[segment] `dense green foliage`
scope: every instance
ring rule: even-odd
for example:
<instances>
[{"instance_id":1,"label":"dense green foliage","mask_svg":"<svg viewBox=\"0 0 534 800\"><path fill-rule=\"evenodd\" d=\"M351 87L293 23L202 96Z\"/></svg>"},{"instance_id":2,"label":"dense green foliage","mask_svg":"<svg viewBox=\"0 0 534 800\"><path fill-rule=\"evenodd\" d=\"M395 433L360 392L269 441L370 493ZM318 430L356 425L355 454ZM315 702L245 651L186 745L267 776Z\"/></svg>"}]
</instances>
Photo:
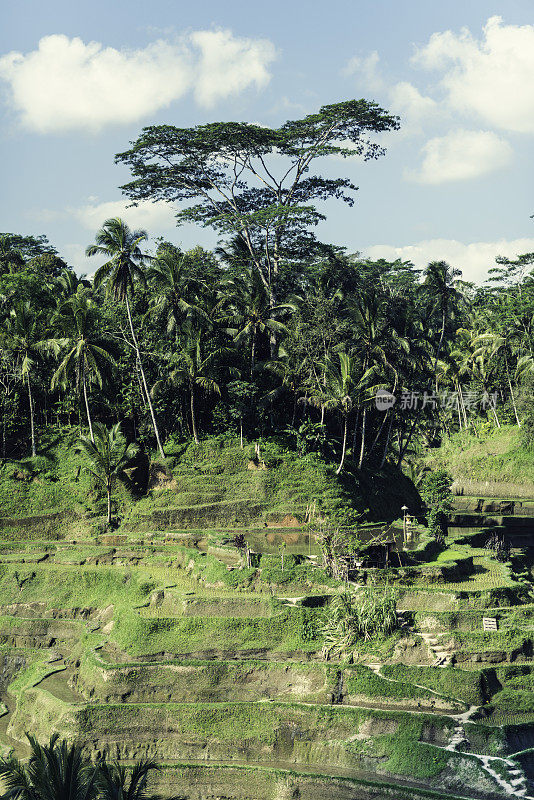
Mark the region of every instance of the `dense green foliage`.
<instances>
[{"instance_id":1,"label":"dense green foliage","mask_svg":"<svg viewBox=\"0 0 534 800\"><path fill-rule=\"evenodd\" d=\"M160 800L159 796L147 793L147 780L151 770L158 769L154 761L138 761L130 772L118 764L111 764L104 761L96 766L84 752L80 745L61 740L56 733L50 739L49 744L40 745L34 736L28 735L31 751L31 755L27 764L13 756L0 761L0 775L3 780L5 790L4 797L11 800L117 800Z\"/></svg>"},{"instance_id":2,"label":"dense green foliage","mask_svg":"<svg viewBox=\"0 0 534 800\"><path fill-rule=\"evenodd\" d=\"M326 179L313 172L322 157L331 156L376 158L384 152L372 135L398 127L397 119L364 100L335 104L274 130L245 124L215 123L185 130L163 125L147 128L119 160L131 167L133 180L123 189L134 200L186 201L180 217L214 227L223 238L214 253L198 247L186 253L170 242L160 242L154 252L147 249L147 232L131 230L118 219L107 220L86 252L105 259L93 283L76 278L45 238L6 234L0 237L0 284L2 331L0 338L0 454L14 460L39 452L42 436L67 424L122 423L127 438L163 456L177 441L230 431L252 441L277 433L302 454L313 451L342 469L381 468L388 462L409 464L417 448L438 445L443 436L466 430L478 435L507 423L520 427L526 447L531 441L532 322L534 287L528 254L513 262L500 259L487 286L478 288L459 280L458 271L442 261L430 263L422 275L410 262L369 261L319 241L312 230L321 217L314 204L330 198L352 203L355 187L344 178ZM269 169L273 150L289 171L279 184ZM374 403L378 389L396 396L396 403Z\"/></svg>"}]
</instances>

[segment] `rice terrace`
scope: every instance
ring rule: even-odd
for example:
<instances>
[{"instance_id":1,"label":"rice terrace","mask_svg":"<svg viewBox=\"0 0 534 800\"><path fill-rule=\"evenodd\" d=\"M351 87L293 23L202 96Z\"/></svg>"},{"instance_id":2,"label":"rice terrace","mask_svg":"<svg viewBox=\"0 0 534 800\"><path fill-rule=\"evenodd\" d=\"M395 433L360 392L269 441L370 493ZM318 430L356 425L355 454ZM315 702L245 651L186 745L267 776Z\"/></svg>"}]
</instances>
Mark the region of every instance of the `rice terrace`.
<instances>
[{"instance_id":1,"label":"rice terrace","mask_svg":"<svg viewBox=\"0 0 534 800\"><path fill-rule=\"evenodd\" d=\"M0 114L5 167L0 242L0 797L13 800L493 800L534 797L534 252L532 196L524 191L528 140L534 130L534 25L529 4L473 1L446 5L348 2L247 4L102 3L84 9L52 0L47 10L30 0L31 22L11 3L0 38Z\"/></svg>"}]
</instances>

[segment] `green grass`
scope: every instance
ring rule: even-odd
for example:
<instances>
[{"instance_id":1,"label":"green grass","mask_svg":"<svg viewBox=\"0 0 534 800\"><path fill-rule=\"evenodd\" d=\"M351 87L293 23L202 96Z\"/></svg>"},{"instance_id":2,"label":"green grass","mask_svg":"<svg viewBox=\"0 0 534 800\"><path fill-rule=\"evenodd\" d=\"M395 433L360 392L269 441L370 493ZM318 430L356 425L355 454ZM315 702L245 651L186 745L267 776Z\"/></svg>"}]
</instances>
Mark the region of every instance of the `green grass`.
<instances>
[{"instance_id":1,"label":"green grass","mask_svg":"<svg viewBox=\"0 0 534 800\"><path fill-rule=\"evenodd\" d=\"M381 677L367 667L359 665L344 669L344 692L349 695L360 695L371 698L380 698L400 700L409 699L428 699L434 696L430 691L419 688L408 682L402 680L393 682Z\"/></svg>"},{"instance_id":2,"label":"green grass","mask_svg":"<svg viewBox=\"0 0 534 800\"><path fill-rule=\"evenodd\" d=\"M383 666L382 671L385 676L390 677L408 684L418 684L436 692L445 697L461 701L473 705L478 705L484 703L486 680L482 671L467 671L459 669L446 667L430 667L410 666L402 664L392 664Z\"/></svg>"},{"instance_id":3,"label":"green grass","mask_svg":"<svg viewBox=\"0 0 534 800\"><path fill-rule=\"evenodd\" d=\"M511 425L502 425L501 429L491 429L485 433L481 432L478 437L465 432L458 433L445 440L441 448L430 452L425 459L427 464L433 468L444 468L458 481L499 482L521 486L534 485L534 454L520 446L518 428Z\"/></svg>"},{"instance_id":4,"label":"green grass","mask_svg":"<svg viewBox=\"0 0 534 800\"><path fill-rule=\"evenodd\" d=\"M120 647L133 654L155 653L164 651L178 654L204 650L263 649L290 651L294 650L315 651L321 647L320 630L321 611L299 608L289 609L270 618L193 617L153 618L142 617L126 608L117 611L113 638Z\"/></svg>"}]
</instances>

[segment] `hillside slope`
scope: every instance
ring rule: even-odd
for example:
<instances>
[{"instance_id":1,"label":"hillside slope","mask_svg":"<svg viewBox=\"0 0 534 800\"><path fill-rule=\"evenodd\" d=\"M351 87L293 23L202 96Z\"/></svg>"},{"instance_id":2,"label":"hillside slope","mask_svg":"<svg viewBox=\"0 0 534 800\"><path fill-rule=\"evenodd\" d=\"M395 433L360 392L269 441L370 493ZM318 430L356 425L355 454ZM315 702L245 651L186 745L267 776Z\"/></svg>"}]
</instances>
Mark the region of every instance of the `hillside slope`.
<instances>
[{"instance_id":1,"label":"hillside slope","mask_svg":"<svg viewBox=\"0 0 534 800\"><path fill-rule=\"evenodd\" d=\"M458 433L445 440L440 448L426 453L422 462L431 468L445 468L454 478L453 491L458 494L486 497L512 498L534 498L534 451L521 447L519 431L516 426L504 425L499 429L492 429L487 432L479 432L478 436L464 432Z\"/></svg>"}]
</instances>

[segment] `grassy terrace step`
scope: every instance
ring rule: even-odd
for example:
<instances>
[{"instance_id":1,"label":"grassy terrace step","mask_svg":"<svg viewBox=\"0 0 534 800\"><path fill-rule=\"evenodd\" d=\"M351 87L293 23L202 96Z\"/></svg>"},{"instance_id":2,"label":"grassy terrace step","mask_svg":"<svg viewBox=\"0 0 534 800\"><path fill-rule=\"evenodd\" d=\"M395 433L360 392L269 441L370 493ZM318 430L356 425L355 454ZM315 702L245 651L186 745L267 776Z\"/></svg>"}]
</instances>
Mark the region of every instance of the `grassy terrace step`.
<instances>
[{"instance_id":1,"label":"grassy terrace step","mask_svg":"<svg viewBox=\"0 0 534 800\"><path fill-rule=\"evenodd\" d=\"M253 651L294 651L314 653L321 648L319 629L321 611L297 607L279 612L269 618L215 617L147 617L125 608L119 609L115 615L115 625L112 637L120 648L136 655L163 652L172 653L176 655L206 651L219 652L246 650Z\"/></svg>"},{"instance_id":2,"label":"grassy terrace step","mask_svg":"<svg viewBox=\"0 0 534 800\"><path fill-rule=\"evenodd\" d=\"M426 631L447 632L461 631L466 632L481 632L483 628L483 619L489 617L496 618L499 630L534 628L534 603L517 606L488 608L482 609L472 609L464 607L454 611L422 611L414 613L413 620L418 630Z\"/></svg>"},{"instance_id":3,"label":"grassy terrace step","mask_svg":"<svg viewBox=\"0 0 534 800\"><path fill-rule=\"evenodd\" d=\"M195 758L223 760L243 759L264 764L285 760L300 764L328 764L332 766L364 768L379 761L384 772L427 779L437 775L447 766L452 754L433 745L447 745L455 724L453 720L436 715L414 714L337 706L268 703L163 703L78 706L62 702L48 692L37 687L26 691L19 701L7 732L21 740L25 730L34 730L38 736L57 729L75 736L95 752L125 759L155 756L159 761ZM502 737L497 729L470 725L470 734L482 751L498 747Z\"/></svg>"},{"instance_id":4,"label":"grassy terrace step","mask_svg":"<svg viewBox=\"0 0 534 800\"><path fill-rule=\"evenodd\" d=\"M465 512L475 514L492 514L520 517L525 516L534 518L534 500L528 500L515 498L511 499L491 498L483 498L464 496L455 496L453 499L453 505L456 512Z\"/></svg>"},{"instance_id":5,"label":"grassy terrace step","mask_svg":"<svg viewBox=\"0 0 534 800\"><path fill-rule=\"evenodd\" d=\"M3 615L0 619L0 644L6 644L16 647L28 647L32 648L49 647L58 643L65 643L78 640L82 630L80 622L73 620L63 620L31 618L27 619Z\"/></svg>"},{"instance_id":6,"label":"grassy terrace step","mask_svg":"<svg viewBox=\"0 0 534 800\"><path fill-rule=\"evenodd\" d=\"M438 692L443 696L461 700L470 705L481 705L489 698L498 685L492 674L484 670L468 671L450 667L414 666L402 664L391 664L382 667L382 675L414 685L421 685Z\"/></svg>"},{"instance_id":7,"label":"grassy terrace step","mask_svg":"<svg viewBox=\"0 0 534 800\"><path fill-rule=\"evenodd\" d=\"M444 701L431 692L406 682L391 682L377 675L369 668L361 665L342 668L324 663L268 663L250 660L232 661L175 661L168 663L107 664L96 654L89 654L83 658L76 677L76 686L90 701L117 702L136 702L163 701L184 702L257 701L261 699L272 699L328 704L334 698L343 705L373 705L413 709L451 711L458 710L458 704L451 701Z\"/></svg>"},{"instance_id":8,"label":"grassy terrace step","mask_svg":"<svg viewBox=\"0 0 534 800\"><path fill-rule=\"evenodd\" d=\"M237 500L221 501L216 503L187 506L172 506L154 509L145 515L137 509L123 526L124 530L146 531L156 528L161 530L166 528L191 527L198 528L202 525L209 527L224 527L249 524L262 518L267 507L265 503L260 503L251 498L245 498Z\"/></svg>"},{"instance_id":9,"label":"grassy terrace step","mask_svg":"<svg viewBox=\"0 0 534 800\"><path fill-rule=\"evenodd\" d=\"M486 798L495 788L472 761L458 757L455 762L457 767L471 772L481 790L465 793L465 782L451 782L455 789L429 788L432 782L425 780L421 786L414 781L398 779L394 782L362 770L333 769L330 765L313 769L310 765L301 766L297 771L292 763L278 762L276 767L253 766L242 764L217 764L195 763L164 765L162 772L155 778L154 789L190 800L204 800L207 794L211 797L231 797L237 800L271 800L275 797L280 800L290 800L295 797L304 797L309 800L371 800L391 798L391 800L473 800L480 797Z\"/></svg>"}]
</instances>

